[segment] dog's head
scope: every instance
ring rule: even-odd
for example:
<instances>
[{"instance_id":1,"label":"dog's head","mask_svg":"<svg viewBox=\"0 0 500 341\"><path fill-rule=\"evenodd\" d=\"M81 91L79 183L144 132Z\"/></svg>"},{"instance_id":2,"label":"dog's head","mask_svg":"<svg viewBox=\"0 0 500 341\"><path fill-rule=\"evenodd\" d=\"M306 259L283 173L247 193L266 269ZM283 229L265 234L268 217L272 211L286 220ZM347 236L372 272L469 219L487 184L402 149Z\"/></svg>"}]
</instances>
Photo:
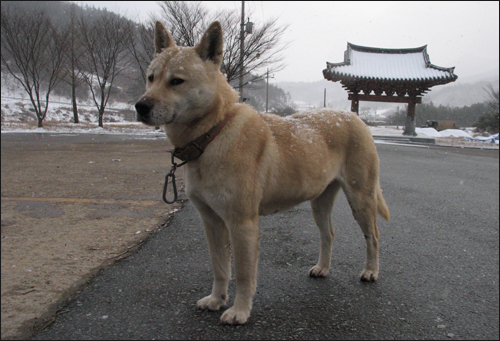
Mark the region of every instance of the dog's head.
<instances>
[{"instance_id":1,"label":"dog's head","mask_svg":"<svg viewBox=\"0 0 500 341\"><path fill-rule=\"evenodd\" d=\"M217 98L218 86L218 81L222 75L219 69L222 61L223 46L222 29L219 22L212 23L202 38L201 42L195 47L177 47L172 38L161 22L156 22L155 35L155 51L156 55L149 67L146 75L147 79L146 92L135 105L137 113L137 120L149 125L157 126L174 123L188 124L201 118L208 113Z\"/></svg>"}]
</instances>

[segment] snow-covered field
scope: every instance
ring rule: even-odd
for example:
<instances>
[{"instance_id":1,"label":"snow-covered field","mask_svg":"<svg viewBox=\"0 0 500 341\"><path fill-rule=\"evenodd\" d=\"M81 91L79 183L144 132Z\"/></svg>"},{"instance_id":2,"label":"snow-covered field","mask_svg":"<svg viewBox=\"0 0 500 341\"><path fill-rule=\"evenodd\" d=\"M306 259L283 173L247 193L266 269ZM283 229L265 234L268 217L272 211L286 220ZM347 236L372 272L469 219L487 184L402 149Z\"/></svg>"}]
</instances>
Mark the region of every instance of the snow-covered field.
<instances>
[{"instance_id":1,"label":"snow-covered field","mask_svg":"<svg viewBox=\"0 0 500 341\"><path fill-rule=\"evenodd\" d=\"M44 128L37 128L36 121L24 122L1 121L1 133L55 133L78 134L125 134L142 135L146 138L166 138L163 128L157 129L150 127L138 122L123 121L104 123L104 128L100 128L96 123L86 122L77 124L65 122L48 121L44 123ZM417 128L418 137L430 137L435 139L437 145L459 147L497 149L499 148L498 139L497 133L495 143L465 140L464 134L469 134L461 130L437 132L434 128ZM378 127L370 127L372 134L378 136L402 137L403 128L394 126L380 126ZM388 143L383 141L378 141L376 138L376 143ZM493 140L490 137L484 139Z\"/></svg>"},{"instance_id":2,"label":"snow-covered field","mask_svg":"<svg viewBox=\"0 0 500 341\"><path fill-rule=\"evenodd\" d=\"M27 96L19 97L3 96L2 92L1 103L1 118L2 122L36 122L36 116L32 104ZM73 120L72 104L68 98L56 96L51 96L49 103L49 107L44 122L69 122ZM132 113L134 110L133 106L129 104L116 102L118 103L109 103L105 112L105 122L120 122L124 120L126 113ZM96 106L90 101L84 102L77 102L80 122L97 123L98 118Z\"/></svg>"},{"instance_id":3,"label":"snow-covered field","mask_svg":"<svg viewBox=\"0 0 500 341\"><path fill-rule=\"evenodd\" d=\"M68 97L51 96L48 112L43 124L44 128L37 128L37 121L27 94L17 83L3 73L2 77L1 98L1 133L27 132L34 133L70 133L103 134L136 134L148 136L152 138L165 137L163 129L156 129L134 121L134 108L132 103L111 103L107 106L104 116L104 129L97 126L97 110L91 101L78 103L80 124L71 123L73 117L72 106ZM428 137L435 138L436 144L460 147L487 148L498 148L498 135L486 137L478 136L470 129L462 130L450 129L439 132L432 128L415 128L419 137ZM404 127L388 126L369 127L373 135L401 137Z\"/></svg>"},{"instance_id":4,"label":"snow-covered field","mask_svg":"<svg viewBox=\"0 0 500 341\"><path fill-rule=\"evenodd\" d=\"M434 138L436 145L459 147L463 148L467 147L472 148L495 149L499 149L499 136L498 134L487 136L482 136L474 132L472 128L462 130L458 129L449 129L438 132L435 128L416 128L417 137ZM402 133L405 127L400 126L398 127L394 126L379 126L375 127L369 127L373 135L384 136L402 137Z\"/></svg>"},{"instance_id":5,"label":"snow-covered field","mask_svg":"<svg viewBox=\"0 0 500 341\"><path fill-rule=\"evenodd\" d=\"M76 124L72 123L73 119L72 105L67 98L56 99L50 102L48 112L43 123L43 128L38 128L35 114L30 110L31 106L28 99L11 98L2 96L1 111L1 133L57 133L102 134L136 134L156 136L165 136L164 132L157 130L153 127L149 127L139 122L135 122L131 120L134 116L133 106L122 103L115 103L106 108L104 115L104 128L98 127L97 120L97 109L89 103L78 103L79 119L80 123Z\"/></svg>"},{"instance_id":6,"label":"snow-covered field","mask_svg":"<svg viewBox=\"0 0 500 341\"><path fill-rule=\"evenodd\" d=\"M104 128L98 127L97 109L91 100L77 102L80 123L76 124L72 123L73 119L72 105L69 98L51 94L47 114L43 124L43 128L37 128L37 122L33 107L27 94L22 87L10 74L1 73L1 132L64 133L109 134L139 134L154 137L165 136L164 132L157 130L153 127L148 127L133 120L135 110L133 106L133 101L129 103L114 102L110 101L106 108L104 116Z\"/></svg>"}]
</instances>

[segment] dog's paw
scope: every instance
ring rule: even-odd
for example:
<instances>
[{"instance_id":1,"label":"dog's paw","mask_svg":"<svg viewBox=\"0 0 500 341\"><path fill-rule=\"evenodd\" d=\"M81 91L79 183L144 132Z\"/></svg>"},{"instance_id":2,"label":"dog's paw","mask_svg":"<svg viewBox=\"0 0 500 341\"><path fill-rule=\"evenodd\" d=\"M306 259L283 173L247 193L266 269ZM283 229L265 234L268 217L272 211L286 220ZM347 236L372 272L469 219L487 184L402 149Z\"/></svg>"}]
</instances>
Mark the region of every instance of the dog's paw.
<instances>
[{"instance_id":1,"label":"dog's paw","mask_svg":"<svg viewBox=\"0 0 500 341\"><path fill-rule=\"evenodd\" d=\"M371 270L367 270L365 269L362 273L360 279L361 281L368 282L373 282L377 281L378 277L378 272L374 272Z\"/></svg>"},{"instance_id":2,"label":"dog's paw","mask_svg":"<svg viewBox=\"0 0 500 341\"><path fill-rule=\"evenodd\" d=\"M224 324L236 325L239 324L245 324L247 321L250 315L250 310L237 310L234 306L225 311L221 317L221 322Z\"/></svg>"},{"instance_id":3,"label":"dog's paw","mask_svg":"<svg viewBox=\"0 0 500 341\"><path fill-rule=\"evenodd\" d=\"M328 275L329 271L329 269L327 268L321 267L318 265L316 265L309 270L309 275L312 277L325 277Z\"/></svg>"},{"instance_id":4,"label":"dog's paw","mask_svg":"<svg viewBox=\"0 0 500 341\"><path fill-rule=\"evenodd\" d=\"M214 311L218 310L223 306L225 305L226 301L227 300L221 297L215 297L211 295L210 295L200 299L197 303L197 307L200 309L206 309Z\"/></svg>"}]
</instances>

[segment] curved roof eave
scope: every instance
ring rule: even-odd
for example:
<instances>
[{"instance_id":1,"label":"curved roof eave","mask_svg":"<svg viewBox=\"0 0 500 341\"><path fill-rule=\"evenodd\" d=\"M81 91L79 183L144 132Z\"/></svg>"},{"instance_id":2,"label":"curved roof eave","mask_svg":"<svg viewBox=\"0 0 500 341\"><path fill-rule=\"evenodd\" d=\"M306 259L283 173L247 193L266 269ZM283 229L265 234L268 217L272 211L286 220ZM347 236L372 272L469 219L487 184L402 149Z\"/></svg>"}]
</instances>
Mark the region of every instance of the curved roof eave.
<instances>
[{"instance_id":1,"label":"curved roof eave","mask_svg":"<svg viewBox=\"0 0 500 341\"><path fill-rule=\"evenodd\" d=\"M338 81L343 82L343 81L350 82L359 81L368 82L366 81L375 82L380 82L380 81L396 83L428 83L429 86L444 84L455 81L459 77L454 74L448 75L444 75L441 77L432 77L418 78L412 79L407 77L403 78L384 78L364 76L351 75L343 73L332 72L328 69L324 69L323 74L325 79L336 82Z\"/></svg>"},{"instance_id":2,"label":"curved roof eave","mask_svg":"<svg viewBox=\"0 0 500 341\"><path fill-rule=\"evenodd\" d=\"M344 61L339 63L333 63L327 62L327 67L323 72L324 78L334 81L345 79L372 80L386 81L427 82L434 82L437 80L449 82L455 81L458 77L454 72L455 67L441 67L431 63L427 50L427 45L414 48L382 48L357 45L348 42L346 51L344 53ZM395 57L390 57L378 67L375 63L374 73L363 75L363 70L367 70L365 63L369 60L369 66L373 69L373 64L369 56L354 54L352 51L375 54L392 55ZM396 69L387 68L387 64L396 62ZM417 54L417 56L399 57L393 55L404 55L406 54ZM423 64L418 64L419 57ZM341 67L342 71L336 71L336 69ZM380 57L374 57L375 60L380 60ZM411 68L412 64L418 68ZM398 65L401 69L397 69ZM361 61L361 68L359 64Z\"/></svg>"},{"instance_id":3,"label":"curved roof eave","mask_svg":"<svg viewBox=\"0 0 500 341\"><path fill-rule=\"evenodd\" d=\"M370 47L352 44L353 43L348 42L348 50L350 47L350 49L361 52L376 53L393 54L397 54L416 53L426 51L427 45L421 46L422 47L410 48L386 48Z\"/></svg>"}]
</instances>

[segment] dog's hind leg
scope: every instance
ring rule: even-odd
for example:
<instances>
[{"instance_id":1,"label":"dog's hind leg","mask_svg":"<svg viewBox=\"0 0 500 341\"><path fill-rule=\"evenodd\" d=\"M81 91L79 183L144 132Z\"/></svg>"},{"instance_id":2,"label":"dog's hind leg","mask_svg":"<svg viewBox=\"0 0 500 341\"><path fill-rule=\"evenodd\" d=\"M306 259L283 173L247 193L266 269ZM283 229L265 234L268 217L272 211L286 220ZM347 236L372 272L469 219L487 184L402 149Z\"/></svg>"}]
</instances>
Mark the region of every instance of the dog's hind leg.
<instances>
[{"instance_id":1,"label":"dog's hind leg","mask_svg":"<svg viewBox=\"0 0 500 341\"><path fill-rule=\"evenodd\" d=\"M369 190L358 190L345 186L344 191L352 210L354 217L360 226L365 238L367 249L367 255L365 269L362 271L360 279L363 281L373 282L378 279L379 269L379 232L376 221L377 219L377 199L375 189Z\"/></svg>"},{"instance_id":2,"label":"dog's hind leg","mask_svg":"<svg viewBox=\"0 0 500 341\"><path fill-rule=\"evenodd\" d=\"M332 210L335 197L341 186L339 180L334 180L323 192L321 195L316 198L311 200L311 205L314 218L317 225L320 231L320 251L318 263L312 268L309 271L310 276L315 277L324 277L328 274L331 262L332 245L334 237L334 229L332 219Z\"/></svg>"},{"instance_id":3,"label":"dog's hind leg","mask_svg":"<svg viewBox=\"0 0 500 341\"><path fill-rule=\"evenodd\" d=\"M363 232L367 246L367 256L365 268L362 272L360 278L363 281L373 282L378 279L379 269L379 231L376 222L376 207L370 207L367 211L361 214L357 220Z\"/></svg>"},{"instance_id":4,"label":"dog's hind leg","mask_svg":"<svg viewBox=\"0 0 500 341\"><path fill-rule=\"evenodd\" d=\"M228 286L231 274L230 259L230 244L229 233L223 220L211 209L203 203L196 200L192 200L196 207L199 213L204 226L209 248L212 268L214 276L213 286L211 294L201 299L197 303L197 307L200 309L219 310L226 302L228 298Z\"/></svg>"}]
</instances>

